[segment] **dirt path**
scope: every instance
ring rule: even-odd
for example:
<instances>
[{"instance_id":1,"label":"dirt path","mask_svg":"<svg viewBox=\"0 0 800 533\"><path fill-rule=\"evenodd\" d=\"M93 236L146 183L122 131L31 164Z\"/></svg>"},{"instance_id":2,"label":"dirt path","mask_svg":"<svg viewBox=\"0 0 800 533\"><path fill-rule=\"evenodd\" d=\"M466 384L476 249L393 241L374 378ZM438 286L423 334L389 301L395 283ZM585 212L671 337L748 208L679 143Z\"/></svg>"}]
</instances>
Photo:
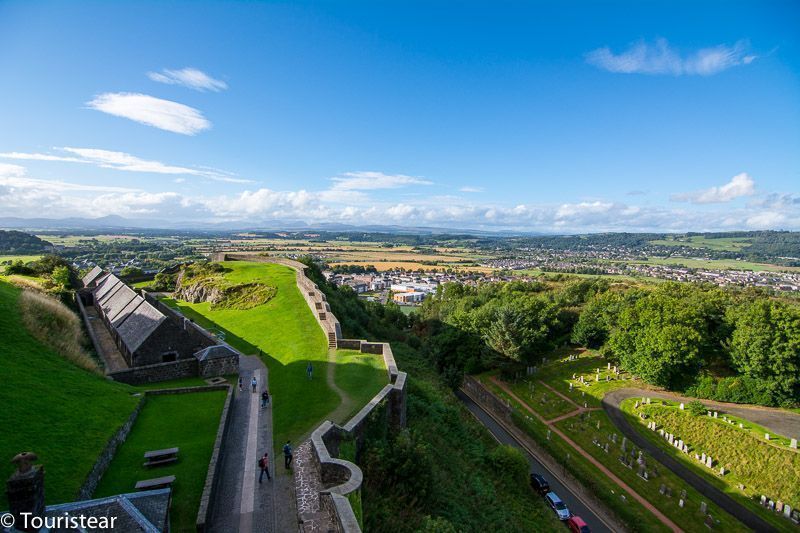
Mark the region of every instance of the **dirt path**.
<instances>
[{"instance_id":1,"label":"dirt path","mask_svg":"<svg viewBox=\"0 0 800 533\"><path fill-rule=\"evenodd\" d=\"M337 385L335 381L336 364L336 349L331 348L328 352L328 362L326 376L326 381L328 385L341 399L341 403L331 412L325 417L335 423L343 424L345 417L351 413L354 407L355 403L351 396Z\"/></svg>"},{"instance_id":2,"label":"dirt path","mask_svg":"<svg viewBox=\"0 0 800 533\"><path fill-rule=\"evenodd\" d=\"M656 516L656 518L673 531L679 532L681 529L665 515L601 463L571 439L551 422L544 419L515 394L507 385L492 377L492 382L499 387L538 419L545 424L555 433L560 437L578 453L585 458L622 489ZM579 414L580 410L574 412Z\"/></svg>"}]
</instances>

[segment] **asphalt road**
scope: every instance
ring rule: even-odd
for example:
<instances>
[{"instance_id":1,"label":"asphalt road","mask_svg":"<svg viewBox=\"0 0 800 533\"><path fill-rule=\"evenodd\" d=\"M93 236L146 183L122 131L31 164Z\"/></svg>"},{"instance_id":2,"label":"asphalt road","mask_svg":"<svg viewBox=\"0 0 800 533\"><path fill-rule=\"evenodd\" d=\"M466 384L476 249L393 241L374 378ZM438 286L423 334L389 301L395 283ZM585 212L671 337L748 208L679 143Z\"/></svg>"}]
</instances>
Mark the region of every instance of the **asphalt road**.
<instances>
[{"instance_id":1,"label":"asphalt road","mask_svg":"<svg viewBox=\"0 0 800 533\"><path fill-rule=\"evenodd\" d=\"M544 466L523 446L478 405L460 391L456 391L456 395L476 417L491 433L500 443L514 446L521 449L530 462L532 471L543 475L548 481L552 491L559 495L573 514L579 516L585 520L593 532L612 532L611 528L604 523L586 504L567 488L559 479L556 473L551 472Z\"/></svg>"},{"instance_id":2,"label":"asphalt road","mask_svg":"<svg viewBox=\"0 0 800 533\"><path fill-rule=\"evenodd\" d=\"M719 489L647 439L634 428L630 424L619 407L622 400L629 397L643 396L640 389L618 389L607 394L603 399L603 407L607 414L614 424L627 438L681 478L704 496L716 504L748 527L760 532L775 531L773 527L756 514L741 505ZM658 397L655 393L649 393L645 392L644 396Z\"/></svg>"}]
</instances>

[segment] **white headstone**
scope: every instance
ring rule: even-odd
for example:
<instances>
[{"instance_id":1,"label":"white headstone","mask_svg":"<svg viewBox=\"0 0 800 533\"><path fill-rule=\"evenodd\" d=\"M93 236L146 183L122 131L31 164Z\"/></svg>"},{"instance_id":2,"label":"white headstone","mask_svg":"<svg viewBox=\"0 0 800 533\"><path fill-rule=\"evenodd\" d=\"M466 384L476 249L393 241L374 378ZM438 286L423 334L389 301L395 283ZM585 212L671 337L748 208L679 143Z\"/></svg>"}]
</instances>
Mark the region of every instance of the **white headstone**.
<instances>
[{"instance_id":1,"label":"white headstone","mask_svg":"<svg viewBox=\"0 0 800 533\"><path fill-rule=\"evenodd\" d=\"M784 506L783 513L785 518L789 518L791 514L792 508L789 504L785 504Z\"/></svg>"},{"instance_id":2,"label":"white headstone","mask_svg":"<svg viewBox=\"0 0 800 533\"><path fill-rule=\"evenodd\" d=\"M789 443L790 448L797 449L798 447L796 438L792 438L790 441L790 445Z\"/></svg>"},{"instance_id":3,"label":"white headstone","mask_svg":"<svg viewBox=\"0 0 800 533\"><path fill-rule=\"evenodd\" d=\"M684 499L680 499L679 502L679 507L683 508L685 504L685 503Z\"/></svg>"},{"instance_id":4,"label":"white headstone","mask_svg":"<svg viewBox=\"0 0 800 533\"><path fill-rule=\"evenodd\" d=\"M765 433L765 440L770 440L770 435L769 433Z\"/></svg>"},{"instance_id":5,"label":"white headstone","mask_svg":"<svg viewBox=\"0 0 800 533\"><path fill-rule=\"evenodd\" d=\"M688 454L688 445L684 444L683 446L683 450L682 450L683 452Z\"/></svg>"},{"instance_id":6,"label":"white headstone","mask_svg":"<svg viewBox=\"0 0 800 533\"><path fill-rule=\"evenodd\" d=\"M684 410L684 403L680 403L679 408L681 409L679 410Z\"/></svg>"},{"instance_id":7,"label":"white headstone","mask_svg":"<svg viewBox=\"0 0 800 533\"><path fill-rule=\"evenodd\" d=\"M701 458L701 462L705 463L706 461L706 453L702 453Z\"/></svg>"},{"instance_id":8,"label":"white headstone","mask_svg":"<svg viewBox=\"0 0 800 533\"><path fill-rule=\"evenodd\" d=\"M725 475L725 470L724 466L722 467L720 467L720 475L723 476Z\"/></svg>"},{"instance_id":9,"label":"white headstone","mask_svg":"<svg viewBox=\"0 0 800 533\"><path fill-rule=\"evenodd\" d=\"M743 423L740 422L738 425L740 429L743 429L744 428Z\"/></svg>"},{"instance_id":10,"label":"white headstone","mask_svg":"<svg viewBox=\"0 0 800 533\"><path fill-rule=\"evenodd\" d=\"M610 369L611 369L611 364L609 361L607 364L607 370Z\"/></svg>"},{"instance_id":11,"label":"white headstone","mask_svg":"<svg viewBox=\"0 0 800 533\"><path fill-rule=\"evenodd\" d=\"M600 380L600 374L598 373L596 373L596 381L599 382Z\"/></svg>"},{"instance_id":12,"label":"white headstone","mask_svg":"<svg viewBox=\"0 0 800 533\"><path fill-rule=\"evenodd\" d=\"M713 416L715 419L718 418L718 412L716 411L714 411Z\"/></svg>"},{"instance_id":13,"label":"white headstone","mask_svg":"<svg viewBox=\"0 0 800 533\"><path fill-rule=\"evenodd\" d=\"M713 461L711 457L712 456L707 456L706 461L706 465L709 469L710 468L713 466Z\"/></svg>"},{"instance_id":14,"label":"white headstone","mask_svg":"<svg viewBox=\"0 0 800 533\"><path fill-rule=\"evenodd\" d=\"M549 442L551 435L551 430L548 429L547 434L547 439Z\"/></svg>"},{"instance_id":15,"label":"white headstone","mask_svg":"<svg viewBox=\"0 0 800 533\"><path fill-rule=\"evenodd\" d=\"M761 505L766 505L766 503L767 499L765 495L761 495L760 500Z\"/></svg>"},{"instance_id":16,"label":"white headstone","mask_svg":"<svg viewBox=\"0 0 800 533\"><path fill-rule=\"evenodd\" d=\"M700 507L700 512L704 515L706 514L707 510L707 506L706 502L701 502Z\"/></svg>"}]
</instances>

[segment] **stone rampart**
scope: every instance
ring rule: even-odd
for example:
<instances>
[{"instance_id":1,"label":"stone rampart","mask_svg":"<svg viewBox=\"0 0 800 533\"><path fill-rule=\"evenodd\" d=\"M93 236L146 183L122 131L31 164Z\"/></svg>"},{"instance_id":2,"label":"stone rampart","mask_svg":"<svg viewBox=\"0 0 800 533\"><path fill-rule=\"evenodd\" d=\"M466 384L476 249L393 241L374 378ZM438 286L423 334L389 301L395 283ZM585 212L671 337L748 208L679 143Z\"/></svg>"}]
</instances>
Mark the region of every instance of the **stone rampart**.
<instances>
[{"instance_id":1,"label":"stone rampart","mask_svg":"<svg viewBox=\"0 0 800 533\"><path fill-rule=\"evenodd\" d=\"M197 376L199 375L199 365L197 359L192 358L188 359L182 359L175 361L137 367L122 370L107 374L110 378L120 382L135 385L145 384Z\"/></svg>"}]
</instances>

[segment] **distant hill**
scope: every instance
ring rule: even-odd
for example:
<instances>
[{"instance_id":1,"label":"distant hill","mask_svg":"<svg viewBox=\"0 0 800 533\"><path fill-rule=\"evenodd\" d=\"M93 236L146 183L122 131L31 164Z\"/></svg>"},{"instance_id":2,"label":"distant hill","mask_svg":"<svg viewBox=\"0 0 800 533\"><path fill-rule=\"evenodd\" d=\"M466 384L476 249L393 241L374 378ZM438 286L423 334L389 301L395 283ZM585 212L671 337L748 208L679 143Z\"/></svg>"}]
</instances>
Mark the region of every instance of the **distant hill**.
<instances>
[{"instance_id":1,"label":"distant hill","mask_svg":"<svg viewBox=\"0 0 800 533\"><path fill-rule=\"evenodd\" d=\"M0 230L0 253L5 254L32 254L46 252L52 250L53 246L50 242L45 241L34 235L14 230L8 231Z\"/></svg>"}]
</instances>

